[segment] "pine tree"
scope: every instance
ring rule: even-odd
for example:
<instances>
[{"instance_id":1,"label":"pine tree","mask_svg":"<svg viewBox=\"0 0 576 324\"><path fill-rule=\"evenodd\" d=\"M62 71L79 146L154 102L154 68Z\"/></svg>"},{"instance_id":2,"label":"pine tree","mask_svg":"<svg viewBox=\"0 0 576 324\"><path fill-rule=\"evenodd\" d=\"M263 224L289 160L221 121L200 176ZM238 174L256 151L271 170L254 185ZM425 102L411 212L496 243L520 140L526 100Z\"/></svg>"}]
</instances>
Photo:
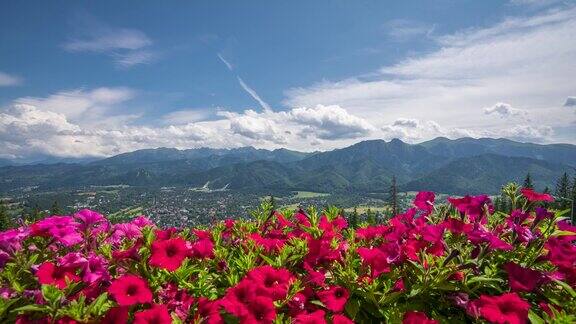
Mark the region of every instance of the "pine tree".
<instances>
[{"instance_id":1,"label":"pine tree","mask_svg":"<svg viewBox=\"0 0 576 324\"><path fill-rule=\"evenodd\" d=\"M398 195L396 178L397 177L393 176L391 181L390 190L389 188L388 204L391 206L393 216L398 214Z\"/></svg>"},{"instance_id":2,"label":"pine tree","mask_svg":"<svg viewBox=\"0 0 576 324\"><path fill-rule=\"evenodd\" d=\"M38 220L43 218L43 214L41 208L40 210L40 206L36 203L32 209L29 215L29 219L27 219L31 222L34 222Z\"/></svg>"},{"instance_id":3,"label":"pine tree","mask_svg":"<svg viewBox=\"0 0 576 324\"><path fill-rule=\"evenodd\" d=\"M551 194L551 191L549 187L547 186L546 186L543 191L543 193L547 194ZM544 202L543 205L543 207L548 208L550 207L550 203L548 202Z\"/></svg>"},{"instance_id":4,"label":"pine tree","mask_svg":"<svg viewBox=\"0 0 576 324\"><path fill-rule=\"evenodd\" d=\"M527 174L524 180L523 184L523 188L534 189L533 183L532 180L530 173L527 173Z\"/></svg>"},{"instance_id":5,"label":"pine tree","mask_svg":"<svg viewBox=\"0 0 576 324\"><path fill-rule=\"evenodd\" d=\"M375 225L376 223L376 219L375 214L369 207L366 212L367 218L367 222L371 225Z\"/></svg>"},{"instance_id":6,"label":"pine tree","mask_svg":"<svg viewBox=\"0 0 576 324\"><path fill-rule=\"evenodd\" d=\"M359 217L358 212L356 207L354 207L354 209L351 215L350 216L350 227L354 229L358 227L359 223Z\"/></svg>"},{"instance_id":7,"label":"pine tree","mask_svg":"<svg viewBox=\"0 0 576 324\"><path fill-rule=\"evenodd\" d=\"M568 174L564 173L557 182L555 192L557 208L561 210L569 209L570 205L569 197L570 193L570 187Z\"/></svg>"},{"instance_id":8,"label":"pine tree","mask_svg":"<svg viewBox=\"0 0 576 324\"><path fill-rule=\"evenodd\" d=\"M5 201L0 201L0 231L4 231L14 226L8 213L8 212L7 208L4 202Z\"/></svg>"},{"instance_id":9,"label":"pine tree","mask_svg":"<svg viewBox=\"0 0 576 324\"><path fill-rule=\"evenodd\" d=\"M55 200L51 207L50 212L51 215L62 215L63 213L63 212L59 205L57 201Z\"/></svg>"},{"instance_id":10,"label":"pine tree","mask_svg":"<svg viewBox=\"0 0 576 324\"><path fill-rule=\"evenodd\" d=\"M571 220L571 224L574 225L576 224L576 179L576 175L574 175L573 180L571 191L570 201L571 205L571 215L570 213Z\"/></svg>"},{"instance_id":11,"label":"pine tree","mask_svg":"<svg viewBox=\"0 0 576 324\"><path fill-rule=\"evenodd\" d=\"M277 208L275 199L273 195L270 195L270 205L272 206L272 210L276 210Z\"/></svg>"},{"instance_id":12,"label":"pine tree","mask_svg":"<svg viewBox=\"0 0 576 324\"><path fill-rule=\"evenodd\" d=\"M501 196L496 196L494 200L494 205L495 211L500 212L504 212L504 207L503 200Z\"/></svg>"}]
</instances>

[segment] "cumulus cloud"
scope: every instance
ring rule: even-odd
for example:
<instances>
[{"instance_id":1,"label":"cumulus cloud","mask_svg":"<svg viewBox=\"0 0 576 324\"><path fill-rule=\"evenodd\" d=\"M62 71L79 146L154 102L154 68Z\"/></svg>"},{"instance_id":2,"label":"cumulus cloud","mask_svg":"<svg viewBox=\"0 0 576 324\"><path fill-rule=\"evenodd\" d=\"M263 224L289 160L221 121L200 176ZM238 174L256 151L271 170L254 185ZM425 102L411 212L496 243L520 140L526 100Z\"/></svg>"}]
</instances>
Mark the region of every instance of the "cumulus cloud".
<instances>
[{"instance_id":1,"label":"cumulus cloud","mask_svg":"<svg viewBox=\"0 0 576 324\"><path fill-rule=\"evenodd\" d=\"M576 106L576 97L567 97L567 98L564 104L565 107L571 107Z\"/></svg>"},{"instance_id":2,"label":"cumulus cloud","mask_svg":"<svg viewBox=\"0 0 576 324\"><path fill-rule=\"evenodd\" d=\"M366 77L362 76L333 81L325 81L306 87L293 88L286 91L285 105L290 106L340 105L357 116L379 125L392 125L396 119L406 116L417 116L421 120L433 120L449 129L458 129L480 135L485 130L502 131L510 127L510 121L506 118L493 118L494 115L519 117L525 114L513 107L509 110L497 108L487 113L478 107L490 107L505 98L506 102L512 102L541 124L556 128L564 127L575 119L570 111L559 106L557 100L573 90L576 67L573 63L576 58L576 43L573 36L576 32L576 6L565 6L527 16L509 17L493 25L470 29L446 35L431 35L438 48L422 55L416 55L391 65L385 66ZM554 132L545 141L555 141ZM571 142L576 142L574 135Z\"/></svg>"},{"instance_id":3,"label":"cumulus cloud","mask_svg":"<svg viewBox=\"0 0 576 324\"><path fill-rule=\"evenodd\" d=\"M415 119L399 119L393 123L382 126L381 130L383 134L382 138L387 139L398 138L410 143L416 143L440 136L453 139L465 137L480 138L486 137L489 138L509 138L515 140L531 142L544 142L555 133L552 127L545 125L541 125L537 126L524 124L517 125L513 127L498 129L473 129L458 127L445 127L434 121L423 121Z\"/></svg>"},{"instance_id":4,"label":"cumulus cloud","mask_svg":"<svg viewBox=\"0 0 576 324\"><path fill-rule=\"evenodd\" d=\"M349 139L362 137L367 135L375 128L364 119L360 118L349 113L344 109L336 105L328 106L319 105L310 108L304 107L292 109L288 114L290 120L302 125L310 126L305 131L316 134L317 137L323 139L340 139L344 138Z\"/></svg>"},{"instance_id":5,"label":"cumulus cloud","mask_svg":"<svg viewBox=\"0 0 576 324\"><path fill-rule=\"evenodd\" d=\"M472 137L477 138L489 135L484 132L477 132L469 129L459 128L442 127L440 124L433 120L423 121L417 119L399 118L391 124L388 124L381 127L382 134L382 138L387 139L397 138L410 143L417 143L422 141L440 136L451 138Z\"/></svg>"},{"instance_id":6,"label":"cumulus cloud","mask_svg":"<svg viewBox=\"0 0 576 324\"><path fill-rule=\"evenodd\" d=\"M109 113L110 109L116 105L127 101L131 99L136 95L136 91L130 88L120 87L113 88L109 87L103 87L90 90L78 89L61 91L47 97L25 97L16 100L16 103L24 104L36 107L41 110L53 112L64 115L68 119L79 122L83 121L88 122L92 122L96 119L102 118Z\"/></svg>"},{"instance_id":7,"label":"cumulus cloud","mask_svg":"<svg viewBox=\"0 0 576 324\"><path fill-rule=\"evenodd\" d=\"M549 126L520 125L518 125L510 129L506 129L499 133L505 137L522 141L540 142L544 141L554 134L553 129Z\"/></svg>"},{"instance_id":8,"label":"cumulus cloud","mask_svg":"<svg viewBox=\"0 0 576 324\"><path fill-rule=\"evenodd\" d=\"M191 123L183 125L172 125L164 127L158 127L126 125L110 128L83 126L70 122L64 114L43 110L27 104L15 104L4 110L0 115L0 153L6 156L23 157L40 154L69 157L96 156L107 156L137 149L164 146L178 147L215 146L224 147L223 138L213 129L199 123Z\"/></svg>"},{"instance_id":9,"label":"cumulus cloud","mask_svg":"<svg viewBox=\"0 0 576 324\"><path fill-rule=\"evenodd\" d=\"M163 124L175 125L192 123L205 120L209 118L213 115L213 109L198 108L196 109L189 109L174 111L169 113L162 116L162 120Z\"/></svg>"},{"instance_id":10,"label":"cumulus cloud","mask_svg":"<svg viewBox=\"0 0 576 324\"><path fill-rule=\"evenodd\" d=\"M70 52L88 52L104 54L110 56L118 67L123 68L128 68L136 65L149 63L155 60L158 56L156 52L152 50L153 41L143 32L135 29L112 27L91 17L87 17L86 21L80 23L80 29L77 36L71 39L63 45L64 49Z\"/></svg>"},{"instance_id":11,"label":"cumulus cloud","mask_svg":"<svg viewBox=\"0 0 576 324\"><path fill-rule=\"evenodd\" d=\"M232 133L241 135L251 139L270 141L277 144L285 144L287 141L285 137L281 134L279 126L270 112L261 114L256 112L253 110L248 110L241 114L232 113L228 112L223 114L230 122L230 128Z\"/></svg>"},{"instance_id":12,"label":"cumulus cloud","mask_svg":"<svg viewBox=\"0 0 576 324\"><path fill-rule=\"evenodd\" d=\"M293 143L296 137L308 138L317 145L320 139L329 140L352 139L368 135L375 128L369 123L363 119L349 113L344 109L338 106L325 106L319 105L314 107L302 107L280 112L264 111L260 113L253 110L247 110L242 113L221 112L220 115L226 117L230 122L232 132L257 140L266 140L276 143Z\"/></svg>"},{"instance_id":13,"label":"cumulus cloud","mask_svg":"<svg viewBox=\"0 0 576 324\"><path fill-rule=\"evenodd\" d=\"M393 126L415 128L419 126L419 121L415 119L404 118L400 118L396 120L395 120L393 124Z\"/></svg>"},{"instance_id":14,"label":"cumulus cloud","mask_svg":"<svg viewBox=\"0 0 576 324\"><path fill-rule=\"evenodd\" d=\"M517 116L523 117L527 117L527 113L525 110L514 108L509 104L501 102L499 102L492 106L484 108L484 114L489 115L495 114L502 118L507 118Z\"/></svg>"},{"instance_id":15,"label":"cumulus cloud","mask_svg":"<svg viewBox=\"0 0 576 324\"><path fill-rule=\"evenodd\" d=\"M23 80L20 77L13 75L8 74L0 71L0 87L11 86L16 86L22 84Z\"/></svg>"},{"instance_id":16,"label":"cumulus cloud","mask_svg":"<svg viewBox=\"0 0 576 324\"><path fill-rule=\"evenodd\" d=\"M141 114L118 113L116 107L128 105L139 93L129 88L104 88L61 91L46 97L29 97L17 99L11 105L0 110L0 156L27 157L37 154L51 155L64 157L107 156L139 149L165 146L181 148L204 147L228 148L251 145L266 148L289 147L296 149L309 149L313 146L325 147L339 141L368 135L374 128L371 124L338 106L321 106L296 108L284 111L264 110L260 112L250 109L239 112L227 111L222 108L214 109L189 109L174 111L163 116L153 125L141 122Z\"/></svg>"}]
</instances>

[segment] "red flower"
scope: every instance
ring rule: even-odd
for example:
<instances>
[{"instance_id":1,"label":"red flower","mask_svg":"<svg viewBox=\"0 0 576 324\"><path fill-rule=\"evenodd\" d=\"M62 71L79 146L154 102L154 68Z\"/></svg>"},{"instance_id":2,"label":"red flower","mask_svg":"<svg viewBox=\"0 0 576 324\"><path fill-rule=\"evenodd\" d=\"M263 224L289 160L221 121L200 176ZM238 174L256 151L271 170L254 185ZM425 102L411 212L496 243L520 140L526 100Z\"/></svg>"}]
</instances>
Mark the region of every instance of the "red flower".
<instances>
[{"instance_id":1,"label":"red flower","mask_svg":"<svg viewBox=\"0 0 576 324\"><path fill-rule=\"evenodd\" d=\"M141 240L138 240L132 247L128 248L125 250L116 250L112 251L112 256L113 260L118 261L124 260L126 259L139 260L139 249L141 248L142 244Z\"/></svg>"},{"instance_id":2,"label":"red flower","mask_svg":"<svg viewBox=\"0 0 576 324\"><path fill-rule=\"evenodd\" d=\"M164 305L154 304L151 308L146 310L135 313L134 318L133 324L147 324L151 323L158 324L172 324L172 319L169 313L167 306Z\"/></svg>"},{"instance_id":3,"label":"red flower","mask_svg":"<svg viewBox=\"0 0 576 324\"><path fill-rule=\"evenodd\" d=\"M334 312L342 312L349 297L349 292L345 288L338 286L333 286L327 289L317 292L318 297L327 308L328 309Z\"/></svg>"},{"instance_id":4,"label":"red flower","mask_svg":"<svg viewBox=\"0 0 576 324\"><path fill-rule=\"evenodd\" d=\"M296 316L304 312L306 308L307 298L306 294L300 293L296 293L293 298L289 301L287 305L289 310L289 314L292 316Z\"/></svg>"},{"instance_id":5,"label":"red flower","mask_svg":"<svg viewBox=\"0 0 576 324\"><path fill-rule=\"evenodd\" d=\"M242 323L272 323L276 317L276 313L274 304L272 300L268 297L262 296L258 296L250 302L249 308L249 312L247 317L242 318Z\"/></svg>"},{"instance_id":6,"label":"red flower","mask_svg":"<svg viewBox=\"0 0 576 324\"><path fill-rule=\"evenodd\" d=\"M151 256L149 260L149 266L165 269L169 271L173 271L179 268L184 260L187 256L188 252L186 245L186 241L179 237L165 240L158 240L153 243L151 247Z\"/></svg>"},{"instance_id":7,"label":"red flower","mask_svg":"<svg viewBox=\"0 0 576 324\"><path fill-rule=\"evenodd\" d=\"M448 200L460 213L468 215L470 217L471 221L476 222L480 221L485 212L485 207L487 207L488 211L491 211L493 208L490 198L486 195L472 196L467 195L462 198L455 198L449 197Z\"/></svg>"},{"instance_id":8,"label":"red flower","mask_svg":"<svg viewBox=\"0 0 576 324\"><path fill-rule=\"evenodd\" d=\"M127 323L129 318L128 307L124 306L119 306L121 307L115 307L111 308L103 319L101 323L106 324L110 324Z\"/></svg>"},{"instance_id":9,"label":"red flower","mask_svg":"<svg viewBox=\"0 0 576 324\"><path fill-rule=\"evenodd\" d=\"M405 324L435 324L440 323L436 320L433 320L427 317L428 316L424 313L416 311L408 311L404 314L402 323Z\"/></svg>"},{"instance_id":10,"label":"red flower","mask_svg":"<svg viewBox=\"0 0 576 324\"><path fill-rule=\"evenodd\" d=\"M520 291L531 292L541 284L543 283L544 276L541 272L534 270L522 267L521 266L511 262L504 264L504 268L508 274L508 279L511 290L516 291Z\"/></svg>"},{"instance_id":11,"label":"red flower","mask_svg":"<svg viewBox=\"0 0 576 324\"><path fill-rule=\"evenodd\" d=\"M404 282L402 278L399 278L394 284L392 288L392 291L405 291L405 287Z\"/></svg>"},{"instance_id":12,"label":"red flower","mask_svg":"<svg viewBox=\"0 0 576 324\"><path fill-rule=\"evenodd\" d=\"M332 321L333 324L353 324L354 322L350 319L344 315L340 314L337 314L333 316Z\"/></svg>"},{"instance_id":13,"label":"red flower","mask_svg":"<svg viewBox=\"0 0 576 324\"><path fill-rule=\"evenodd\" d=\"M520 297L515 293L508 293L498 296L481 295L479 299L469 303L469 312L473 314L477 314L481 316L485 319L493 323L500 324L523 324L527 322L528 318L528 312L530 308L530 304Z\"/></svg>"},{"instance_id":14,"label":"red flower","mask_svg":"<svg viewBox=\"0 0 576 324\"><path fill-rule=\"evenodd\" d=\"M165 240L169 239L173 236L178 232L178 229L174 227L169 227L171 228L166 228L165 230L157 229L155 231L155 236L156 240Z\"/></svg>"},{"instance_id":15,"label":"red flower","mask_svg":"<svg viewBox=\"0 0 576 324\"><path fill-rule=\"evenodd\" d=\"M198 310L194 317L196 323L199 319L203 319L202 323L215 324L223 323L223 320L220 314L219 310L220 304L219 306L219 301L211 301L204 297L200 297L198 300Z\"/></svg>"},{"instance_id":16,"label":"red flower","mask_svg":"<svg viewBox=\"0 0 576 324\"><path fill-rule=\"evenodd\" d=\"M325 319L325 312L321 310L318 310L312 313L307 313L301 314L295 317L294 322L296 324L323 324L327 323Z\"/></svg>"},{"instance_id":17,"label":"red flower","mask_svg":"<svg viewBox=\"0 0 576 324\"><path fill-rule=\"evenodd\" d=\"M252 241L258 246L260 246L264 248L264 249L267 253L274 252L279 252L283 247L285 243L285 240L276 238L265 238L261 236L261 235L257 233L254 233L249 236Z\"/></svg>"},{"instance_id":18,"label":"red flower","mask_svg":"<svg viewBox=\"0 0 576 324\"><path fill-rule=\"evenodd\" d=\"M287 294L290 283L293 281L293 276L289 271L283 268L277 269L267 265L252 269L248 274L248 278L254 282L257 286L257 293L270 297L274 300L280 300L285 298Z\"/></svg>"},{"instance_id":19,"label":"red flower","mask_svg":"<svg viewBox=\"0 0 576 324\"><path fill-rule=\"evenodd\" d=\"M46 262L40 265L36 273L39 283L44 284L54 285L60 289L63 289L67 287L67 280L70 282L77 282L81 279L68 269L63 267L56 267L55 263Z\"/></svg>"},{"instance_id":20,"label":"red flower","mask_svg":"<svg viewBox=\"0 0 576 324\"><path fill-rule=\"evenodd\" d=\"M456 234L460 234L468 232L472 230L473 226L472 224L465 223L458 219L449 217L443 223L446 229L448 229L451 233Z\"/></svg>"},{"instance_id":21,"label":"red flower","mask_svg":"<svg viewBox=\"0 0 576 324\"><path fill-rule=\"evenodd\" d=\"M127 274L112 282L108 290L108 291L115 299L120 306L128 306L139 303L151 303L153 296L146 281L140 277L131 274Z\"/></svg>"},{"instance_id":22,"label":"red flower","mask_svg":"<svg viewBox=\"0 0 576 324\"><path fill-rule=\"evenodd\" d=\"M435 194L433 192L425 191L420 191L416 196L413 203L418 209L426 211L426 215L427 215L431 213L434 207Z\"/></svg>"},{"instance_id":23,"label":"red flower","mask_svg":"<svg viewBox=\"0 0 576 324\"><path fill-rule=\"evenodd\" d=\"M549 304L543 301L542 301L538 304L540 308L540 309L548 315L549 317L554 318L555 316L554 312L553 312L552 308L558 312L562 310L559 306L553 304Z\"/></svg>"},{"instance_id":24,"label":"red flower","mask_svg":"<svg viewBox=\"0 0 576 324\"><path fill-rule=\"evenodd\" d=\"M211 240L212 238L212 233L209 231L205 230L193 229L193 233L197 236L198 240Z\"/></svg>"},{"instance_id":25,"label":"red flower","mask_svg":"<svg viewBox=\"0 0 576 324\"><path fill-rule=\"evenodd\" d=\"M390 272L390 265L400 260L400 246L396 243L385 243L380 246L375 248L369 248L361 247L357 249L357 252L361 258L365 267L370 267L371 275L372 278L376 278L382 273Z\"/></svg>"},{"instance_id":26,"label":"red flower","mask_svg":"<svg viewBox=\"0 0 576 324\"><path fill-rule=\"evenodd\" d=\"M195 242L192 246L191 250L191 254L193 257L202 259L206 258L210 259L214 257L214 246L213 242L209 239L199 239L199 240Z\"/></svg>"},{"instance_id":27,"label":"red flower","mask_svg":"<svg viewBox=\"0 0 576 324\"><path fill-rule=\"evenodd\" d=\"M226 294L220 303L225 310L229 313L237 317L241 317L245 316L248 312L247 306L250 302L256 298L256 285L252 281L245 278L236 285L236 286L229 288Z\"/></svg>"},{"instance_id":28,"label":"red flower","mask_svg":"<svg viewBox=\"0 0 576 324\"><path fill-rule=\"evenodd\" d=\"M522 188L521 191L522 194L528 201L533 202L537 202L541 201L548 202L552 202L555 200L554 199L551 195L544 193L535 192L534 190L527 188Z\"/></svg>"},{"instance_id":29,"label":"red flower","mask_svg":"<svg viewBox=\"0 0 576 324\"><path fill-rule=\"evenodd\" d=\"M546 208L538 207L536 209L535 207L535 212L536 216L533 222L534 224L538 224L541 221L545 219L549 219L553 217L554 215L553 213L548 211Z\"/></svg>"},{"instance_id":30,"label":"red flower","mask_svg":"<svg viewBox=\"0 0 576 324\"><path fill-rule=\"evenodd\" d=\"M304 263L303 267L307 274L305 278L305 283L308 283L313 284L319 286L324 286L325 282L325 273L321 271L317 271L312 268L309 264L305 263Z\"/></svg>"}]
</instances>

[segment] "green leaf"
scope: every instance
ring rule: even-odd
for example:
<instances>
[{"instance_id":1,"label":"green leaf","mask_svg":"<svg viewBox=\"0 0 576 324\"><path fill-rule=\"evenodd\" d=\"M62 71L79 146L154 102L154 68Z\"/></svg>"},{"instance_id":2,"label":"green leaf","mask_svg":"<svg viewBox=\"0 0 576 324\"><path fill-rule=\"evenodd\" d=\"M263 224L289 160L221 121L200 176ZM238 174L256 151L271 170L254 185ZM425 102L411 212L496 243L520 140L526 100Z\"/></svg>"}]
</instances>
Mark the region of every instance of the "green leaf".
<instances>
[{"instance_id":1,"label":"green leaf","mask_svg":"<svg viewBox=\"0 0 576 324\"><path fill-rule=\"evenodd\" d=\"M350 298L346 304L345 306L345 310L348 315L353 319L355 318L360 308L360 302L358 299L354 298Z\"/></svg>"},{"instance_id":2,"label":"green leaf","mask_svg":"<svg viewBox=\"0 0 576 324\"><path fill-rule=\"evenodd\" d=\"M326 305L321 302L322 301L316 300L311 300L310 303L313 304L326 308Z\"/></svg>"},{"instance_id":3,"label":"green leaf","mask_svg":"<svg viewBox=\"0 0 576 324\"><path fill-rule=\"evenodd\" d=\"M60 300L64 298L64 294L61 290L56 287L52 285L42 285L41 290L43 298L49 303L51 304L55 304L59 302Z\"/></svg>"},{"instance_id":4,"label":"green leaf","mask_svg":"<svg viewBox=\"0 0 576 324\"><path fill-rule=\"evenodd\" d=\"M545 323L544 319L543 319L534 312L535 311L530 310L528 315L529 319L532 324L545 324Z\"/></svg>"},{"instance_id":5,"label":"green leaf","mask_svg":"<svg viewBox=\"0 0 576 324\"><path fill-rule=\"evenodd\" d=\"M576 233L571 231L557 230L550 235L553 236L563 236L576 235Z\"/></svg>"},{"instance_id":6,"label":"green leaf","mask_svg":"<svg viewBox=\"0 0 576 324\"><path fill-rule=\"evenodd\" d=\"M49 311L49 309L46 305L42 305L30 304L31 305L26 305L15 309L11 312L17 313L30 312L40 312L45 313Z\"/></svg>"},{"instance_id":7,"label":"green leaf","mask_svg":"<svg viewBox=\"0 0 576 324\"><path fill-rule=\"evenodd\" d=\"M576 298L576 292L571 286L564 282L559 280L554 280L555 282L561 286L570 294L572 298Z\"/></svg>"}]
</instances>

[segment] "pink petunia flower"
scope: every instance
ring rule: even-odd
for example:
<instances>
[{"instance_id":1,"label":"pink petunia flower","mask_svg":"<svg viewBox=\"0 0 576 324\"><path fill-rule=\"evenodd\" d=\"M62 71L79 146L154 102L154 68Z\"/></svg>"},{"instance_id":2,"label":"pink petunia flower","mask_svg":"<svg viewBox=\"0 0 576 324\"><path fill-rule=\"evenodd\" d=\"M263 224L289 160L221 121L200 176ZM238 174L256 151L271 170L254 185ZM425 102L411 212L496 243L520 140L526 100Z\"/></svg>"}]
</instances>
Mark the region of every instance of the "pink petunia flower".
<instances>
[{"instance_id":1,"label":"pink petunia flower","mask_svg":"<svg viewBox=\"0 0 576 324\"><path fill-rule=\"evenodd\" d=\"M404 314L402 323L405 324L437 324L440 322L439 321L428 318L426 314L421 312L415 311L408 311Z\"/></svg>"},{"instance_id":2,"label":"pink petunia flower","mask_svg":"<svg viewBox=\"0 0 576 324\"><path fill-rule=\"evenodd\" d=\"M533 202L553 202L554 198L550 195L545 193L540 193L528 188L523 188L520 190L522 194L528 201Z\"/></svg>"},{"instance_id":3,"label":"pink petunia flower","mask_svg":"<svg viewBox=\"0 0 576 324\"><path fill-rule=\"evenodd\" d=\"M146 281L140 277L135 275L128 274L120 277L111 283L108 291L114 298L120 306L128 306L140 303L148 303L152 302L153 295Z\"/></svg>"},{"instance_id":4,"label":"pink petunia flower","mask_svg":"<svg viewBox=\"0 0 576 324\"><path fill-rule=\"evenodd\" d=\"M349 298L349 294L348 290L342 287L338 286L332 286L327 289L323 290L317 292L318 297L326 307L328 309L334 312L342 312Z\"/></svg>"},{"instance_id":5,"label":"pink petunia flower","mask_svg":"<svg viewBox=\"0 0 576 324\"><path fill-rule=\"evenodd\" d=\"M523 324L527 322L528 318L528 312L530 308L530 304L520 297L515 293L507 293L497 296L481 295L480 298L469 303L468 308L469 313L475 316L479 316L493 323L500 324Z\"/></svg>"}]
</instances>

